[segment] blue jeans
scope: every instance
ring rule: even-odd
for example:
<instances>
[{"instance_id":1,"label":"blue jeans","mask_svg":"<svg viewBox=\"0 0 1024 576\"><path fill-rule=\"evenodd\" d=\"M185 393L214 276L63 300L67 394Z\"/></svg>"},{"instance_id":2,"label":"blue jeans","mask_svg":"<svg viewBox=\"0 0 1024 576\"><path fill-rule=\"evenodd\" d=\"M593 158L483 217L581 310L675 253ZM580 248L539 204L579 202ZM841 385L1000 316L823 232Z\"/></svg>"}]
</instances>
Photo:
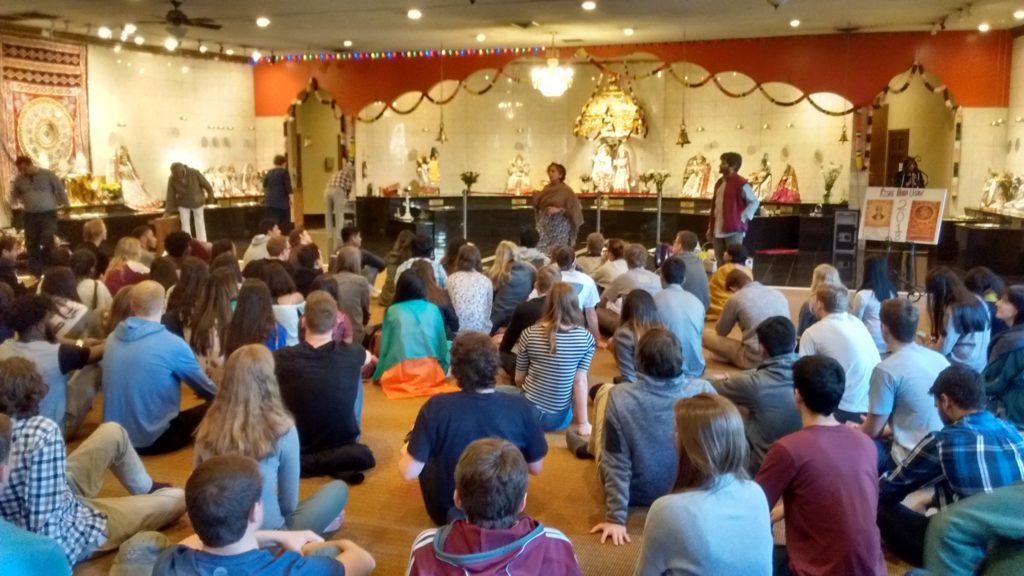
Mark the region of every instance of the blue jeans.
<instances>
[{"instance_id":1,"label":"blue jeans","mask_svg":"<svg viewBox=\"0 0 1024 576\"><path fill-rule=\"evenodd\" d=\"M571 421L573 416L572 404L562 412L554 413L544 412L535 405L531 403L543 430L547 432L559 431L567 427ZM522 389L516 386L504 385L498 385L494 388L499 392L523 396Z\"/></svg>"},{"instance_id":2,"label":"blue jeans","mask_svg":"<svg viewBox=\"0 0 1024 576\"><path fill-rule=\"evenodd\" d=\"M323 534L328 526L338 517L345 508L349 495L349 489L345 481L335 480L326 484L310 497L300 501L297 507L286 519L286 526L288 530L310 530L319 534Z\"/></svg>"}]
</instances>

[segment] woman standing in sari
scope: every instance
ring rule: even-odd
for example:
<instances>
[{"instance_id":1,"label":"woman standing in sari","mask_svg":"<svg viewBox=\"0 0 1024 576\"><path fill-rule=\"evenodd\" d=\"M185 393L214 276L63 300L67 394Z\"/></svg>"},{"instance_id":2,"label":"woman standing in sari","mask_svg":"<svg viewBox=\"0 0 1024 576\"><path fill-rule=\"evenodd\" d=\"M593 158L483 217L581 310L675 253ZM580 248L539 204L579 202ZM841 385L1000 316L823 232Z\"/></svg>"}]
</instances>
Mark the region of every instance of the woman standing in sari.
<instances>
[{"instance_id":1,"label":"woman standing in sari","mask_svg":"<svg viewBox=\"0 0 1024 576\"><path fill-rule=\"evenodd\" d=\"M575 246L578 231L583 222L581 205L574 192L565 182L566 170L562 164L552 163L547 168L549 183L534 199L537 228L540 238L536 249L545 254L549 254L553 248L560 245Z\"/></svg>"}]
</instances>

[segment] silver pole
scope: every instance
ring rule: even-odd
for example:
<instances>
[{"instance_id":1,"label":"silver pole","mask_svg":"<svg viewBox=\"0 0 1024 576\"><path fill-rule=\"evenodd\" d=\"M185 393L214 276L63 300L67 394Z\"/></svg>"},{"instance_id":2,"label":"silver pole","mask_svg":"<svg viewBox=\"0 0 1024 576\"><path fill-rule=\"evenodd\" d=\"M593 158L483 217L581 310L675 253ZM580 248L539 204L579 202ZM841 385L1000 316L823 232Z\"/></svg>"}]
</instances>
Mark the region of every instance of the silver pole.
<instances>
[{"instance_id":1,"label":"silver pole","mask_svg":"<svg viewBox=\"0 0 1024 576\"><path fill-rule=\"evenodd\" d=\"M462 227L463 238L468 239L468 198L469 192L468 188L463 190L462 207L463 218Z\"/></svg>"},{"instance_id":2,"label":"silver pole","mask_svg":"<svg viewBox=\"0 0 1024 576\"><path fill-rule=\"evenodd\" d=\"M601 223L602 201L603 195L598 191L596 198L595 204L596 212L596 232L601 233Z\"/></svg>"}]
</instances>

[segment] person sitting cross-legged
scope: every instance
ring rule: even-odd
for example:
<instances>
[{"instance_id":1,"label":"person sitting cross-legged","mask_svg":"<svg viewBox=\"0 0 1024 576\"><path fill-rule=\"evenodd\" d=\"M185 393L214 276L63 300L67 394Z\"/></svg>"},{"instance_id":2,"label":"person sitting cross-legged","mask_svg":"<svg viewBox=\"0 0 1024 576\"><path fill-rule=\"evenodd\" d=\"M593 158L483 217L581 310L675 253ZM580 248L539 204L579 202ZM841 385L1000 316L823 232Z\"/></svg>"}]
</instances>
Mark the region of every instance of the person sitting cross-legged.
<instances>
[{"instance_id":1,"label":"person sitting cross-legged","mask_svg":"<svg viewBox=\"0 0 1024 576\"><path fill-rule=\"evenodd\" d=\"M935 504L941 510L955 502L1024 480L1024 440L1014 426L997 418L985 409L987 401L984 385L978 374L964 365L954 364L941 371L930 390L945 427L924 437L895 470L881 479L879 493L878 523L883 540L891 551L901 559L916 566L921 566L925 537L930 517L901 504L907 495L921 488L934 486Z\"/></svg>"},{"instance_id":2,"label":"person sitting cross-legged","mask_svg":"<svg viewBox=\"0 0 1024 576\"><path fill-rule=\"evenodd\" d=\"M54 540L43 535L35 534L0 518L0 542L4 542L0 549L0 573L17 575L26 574L45 574L49 576L71 576L71 568L61 546ZM12 446L12 421L7 415L0 413L0 494L8 482L12 463L9 458Z\"/></svg>"},{"instance_id":3,"label":"person sitting cross-legged","mask_svg":"<svg viewBox=\"0 0 1024 576\"><path fill-rule=\"evenodd\" d=\"M533 297L517 305L506 330L502 334L499 349L502 367L510 377L514 376L516 356L512 351L523 331L527 328L537 323L543 316L547 295L553 285L561 281L561 272L556 264L550 264L541 268L537 272L534 287Z\"/></svg>"},{"instance_id":4,"label":"person sitting cross-legged","mask_svg":"<svg viewBox=\"0 0 1024 576\"><path fill-rule=\"evenodd\" d=\"M362 481L362 472L373 467L375 460L369 448L359 442L362 402L362 369L373 357L360 345L334 341L333 334L338 315L338 304L326 291L315 291L310 294L302 321L305 328L304 340L297 345L284 348L275 352L276 374L284 404L294 416L301 448L301 469L304 476L329 475L358 483Z\"/></svg>"},{"instance_id":5,"label":"person sitting cross-legged","mask_svg":"<svg viewBox=\"0 0 1024 576\"><path fill-rule=\"evenodd\" d=\"M801 428L801 418L793 397L793 366L798 357L795 351L796 338L794 325L787 316L773 316L761 322L756 330L764 359L757 369L710 380L716 391L746 410L745 423L746 436L751 448L749 469L756 473L770 447L779 439Z\"/></svg>"},{"instance_id":6,"label":"person sitting cross-legged","mask_svg":"<svg viewBox=\"0 0 1024 576\"><path fill-rule=\"evenodd\" d=\"M929 433L942 428L942 421L929 392L939 373L950 364L942 355L915 342L919 316L916 306L908 300L890 299L882 302L879 314L883 339L890 354L875 367L871 374L868 412L860 429L874 439L879 452L879 473L884 474L903 462L916 445ZM885 438L886 425L891 429L891 438Z\"/></svg>"},{"instance_id":7,"label":"person sitting cross-legged","mask_svg":"<svg viewBox=\"0 0 1024 576\"><path fill-rule=\"evenodd\" d=\"M487 438L474 441L461 453L454 471L455 483L454 501L466 518L455 520L446 527L424 531L414 541L406 574L410 576L460 576L466 574L504 574L510 576L544 575L549 576L579 576L581 571L570 540L559 530L547 527L524 513L527 501L528 465L520 449L508 441L498 438Z\"/></svg>"},{"instance_id":8,"label":"person sitting cross-legged","mask_svg":"<svg viewBox=\"0 0 1024 576\"><path fill-rule=\"evenodd\" d=\"M786 545L775 549L775 575L849 574L883 576L887 573L875 519L878 500L877 455L873 444L864 434L842 425L833 416L845 392L845 372L836 360L821 354L800 358L793 366L794 399L802 417L803 428L778 440L769 450L754 480L764 488L770 509L783 500L784 511L773 511L773 522L780 520L784 512Z\"/></svg>"},{"instance_id":9,"label":"person sitting cross-legged","mask_svg":"<svg viewBox=\"0 0 1024 576\"><path fill-rule=\"evenodd\" d=\"M756 331L761 322L769 317L778 316L789 317L789 305L784 295L777 289L765 286L752 280L746 270L734 269L725 280L726 289L732 294L726 302L717 321L714 331L703 335L703 346L716 355L719 359L743 369L752 369L757 367L763 359ZM739 327L742 333L742 341L728 337L735 326Z\"/></svg>"},{"instance_id":10,"label":"person sitting cross-legged","mask_svg":"<svg viewBox=\"0 0 1024 576\"><path fill-rule=\"evenodd\" d=\"M621 323L621 299L634 289L642 289L653 295L662 290L662 280L658 275L646 269L648 255L646 249L641 244L629 244L625 250L624 257L627 264L627 271L619 275L605 288L597 307L598 322L602 332L611 336Z\"/></svg>"},{"instance_id":11,"label":"person sitting cross-legged","mask_svg":"<svg viewBox=\"0 0 1024 576\"><path fill-rule=\"evenodd\" d=\"M504 438L522 450L532 474L540 474L547 446L543 431L532 406L518 395L495 393L495 382L499 362L496 347L484 333L468 332L457 336L451 351L451 371L462 391L432 397L421 408L402 454L399 466L402 475L407 481L418 477L426 509L432 520L439 525L449 522L455 504L452 495L455 488L454 475L456 464L465 447L477 439L491 437Z\"/></svg>"},{"instance_id":12,"label":"person sitting cross-legged","mask_svg":"<svg viewBox=\"0 0 1024 576\"><path fill-rule=\"evenodd\" d=\"M772 541L769 511L763 490L750 479L746 469L748 449L739 410L726 398L712 394L701 394L678 401L675 406L675 434L679 465L672 493L658 498L651 507L645 525L643 543L635 572L636 576L662 576L666 574L732 574L750 576L770 576L772 569Z\"/></svg>"},{"instance_id":13,"label":"person sitting cross-legged","mask_svg":"<svg viewBox=\"0 0 1024 576\"><path fill-rule=\"evenodd\" d=\"M258 459L264 483L261 501L264 514L263 529L311 530L321 534L334 531L340 523L349 492L346 484L338 480L328 482L307 499L299 501L300 445L295 419L284 407L274 369L273 354L263 344L250 344L237 349L227 360L221 387L196 432L195 461L197 465L213 457L226 454L239 454Z\"/></svg>"},{"instance_id":14,"label":"person sitting cross-legged","mask_svg":"<svg viewBox=\"0 0 1024 576\"><path fill-rule=\"evenodd\" d=\"M242 266L243 270L250 262L257 260L268 258L267 247L267 243L270 238L281 237L282 233L276 219L264 218L259 223L258 232L252 239L249 246L245 250L242 260Z\"/></svg>"},{"instance_id":15,"label":"person sitting cross-legged","mask_svg":"<svg viewBox=\"0 0 1024 576\"><path fill-rule=\"evenodd\" d=\"M867 412L871 373L880 360L880 354L868 330L858 318L849 313L849 292L844 286L826 283L821 283L812 298L813 311L818 320L806 330L800 338L799 351L800 356L822 354L836 359L845 371L846 392L835 414L836 419L842 422L862 423L862 414Z\"/></svg>"},{"instance_id":16,"label":"person sitting cross-legged","mask_svg":"<svg viewBox=\"0 0 1024 576\"><path fill-rule=\"evenodd\" d=\"M687 282L692 271L683 257L673 256L666 259L662 264L660 272L664 289L654 294L653 298L662 321L668 329L676 335L684 349L684 373L690 377L700 377L705 371L705 361L702 351L702 336L705 323L705 308L698 297L686 289ZM698 274L704 275L702 267Z\"/></svg>"},{"instance_id":17,"label":"person sitting cross-legged","mask_svg":"<svg viewBox=\"0 0 1024 576\"><path fill-rule=\"evenodd\" d=\"M600 533L602 543L609 538L616 546L630 541L626 526L629 505L647 506L671 490L678 465L678 456L671 434L651 432L672 430L674 421L673 409L678 400L702 393L714 393L714 389L705 380L691 380L684 376L681 349L677 338L665 328L651 328L641 337L637 349L638 382L615 385L605 384L595 402L595 427L591 442L592 450L600 446L598 468L605 494L606 520L593 528L591 533ZM607 400L602 402L601 395L607 395Z\"/></svg>"},{"instance_id":18,"label":"person sitting cross-legged","mask_svg":"<svg viewBox=\"0 0 1024 576\"><path fill-rule=\"evenodd\" d=\"M161 324L165 303L164 288L154 281L146 280L132 287L129 297L133 316L121 322L107 340L102 366L103 418L105 422L116 422L125 427L133 444L142 454L151 455L175 451L191 443L192 433L203 417L208 406L206 402L185 411L181 410L181 385L182 381L204 400L212 399L216 392L216 386L205 373L188 344Z\"/></svg>"},{"instance_id":19,"label":"person sitting cross-legged","mask_svg":"<svg viewBox=\"0 0 1024 576\"><path fill-rule=\"evenodd\" d=\"M103 423L68 456L61 428L57 423L38 414L40 400L46 392L46 386L30 361L18 358L0 361L0 412L12 418L10 468L5 467L9 482L0 491L0 518L20 528L51 539L60 546L68 563L74 565L96 554L115 550L124 541L142 530L157 530L181 517L184 511L183 491L152 480L132 445L124 428L115 423ZM109 470L131 495L120 497L99 497ZM10 545L6 538L0 548Z\"/></svg>"},{"instance_id":20,"label":"person sitting cross-legged","mask_svg":"<svg viewBox=\"0 0 1024 576\"><path fill-rule=\"evenodd\" d=\"M930 576L946 576L976 574L990 576L1019 574L1024 563L1024 522L1021 522L1020 512L1024 506L1024 483L1016 483L1009 486L998 488L989 493L976 495L946 507L941 513L934 516L929 523L925 545L924 566Z\"/></svg>"},{"instance_id":21,"label":"person sitting cross-legged","mask_svg":"<svg viewBox=\"0 0 1024 576\"><path fill-rule=\"evenodd\" d=\"M190 520L197 534L162 552L152 570L153 576L177 576L253 574L366 576L372 573L376 565L371 554L349 540L326 542L311 531L263 531L264 514L261 498L263 483L257 462L245 456L231 454L211 458L197 467L186 484L185 498ZM273 553L275 548L281 550L280 554Z\"/></svg>"}]
</instances>

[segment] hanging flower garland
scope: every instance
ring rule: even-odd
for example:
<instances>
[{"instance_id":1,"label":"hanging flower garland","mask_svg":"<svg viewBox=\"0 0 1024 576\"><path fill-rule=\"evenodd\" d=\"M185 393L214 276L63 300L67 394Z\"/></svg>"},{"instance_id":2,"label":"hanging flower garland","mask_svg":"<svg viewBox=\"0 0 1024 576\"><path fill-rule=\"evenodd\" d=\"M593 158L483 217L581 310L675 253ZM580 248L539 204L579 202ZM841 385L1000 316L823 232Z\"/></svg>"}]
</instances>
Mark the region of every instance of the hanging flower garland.
<instances>
[{"instance_id":1,"label":"hanging flower garland","mask_svg":"<svg viewBox=\"0 0 1024 576\"><path fill-rule=\"evenodd\" d=\"M465 80L458 80L456 86L451 95L443 99L435 99L427 92L420 92L419 97L411 107L405 110L400 110L394 106L394 102L388 103L381 102L382 106L381 111L368 119L361 116L356 117L357 121L364 123L372 123L378 121L389 110L399 115L407 115L412 113L421 105L424 100L436 105L445 105L451 102L461 90L471 95L480 96L485 94L495 87L500 78L504 77L509 81L517 84L521 82L520 78L510 75L501 68L483 89L475 90L468 87Z\"/></svg>"}]
</instances>

